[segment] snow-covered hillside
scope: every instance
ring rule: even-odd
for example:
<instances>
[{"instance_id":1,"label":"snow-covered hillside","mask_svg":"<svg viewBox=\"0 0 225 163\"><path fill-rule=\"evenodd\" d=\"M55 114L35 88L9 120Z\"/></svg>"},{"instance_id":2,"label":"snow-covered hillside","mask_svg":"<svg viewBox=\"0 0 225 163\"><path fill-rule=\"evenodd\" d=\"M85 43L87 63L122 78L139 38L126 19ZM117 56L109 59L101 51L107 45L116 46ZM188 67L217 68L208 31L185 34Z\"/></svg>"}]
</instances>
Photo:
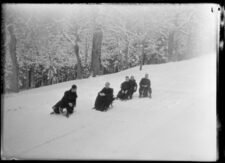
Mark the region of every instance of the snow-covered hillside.
<instances>
[{"instance_id":1,"label":"snow-covered hillside","mask_svg":"<svg viewBox=\"0 0 225 163\"><path fill-rule=\"evenodd\" d=\"M174 62L163 64L144 66L141 72L138 66L125 71L114 74L106 75L93 78L72 81L45 87L24 91L17 94L8 94L2 97L3 103L3 140L2 138L3 155L5 159L17 158L20 159L111 159L128 160L132 159L139 160L207 160L211 161L216 159L216 54L211 54L189 60L178 62ZM99 112L92 109L98 91L100 91L106 81L110 81L115 96L119 90L120 84L124 79L126 75L134 75L138 83L145 73L149 73L152 85L152 99L146 98L139 99L137 92L134 95L134 99L126 102L120 101L115 101L112 109L107 112ZM68 118L58 115L50 115L51 108L62 96L65 90L69 89L73 83L78 86L78 97L76 111L73 115Z\"/></svg>"}]
</instances>

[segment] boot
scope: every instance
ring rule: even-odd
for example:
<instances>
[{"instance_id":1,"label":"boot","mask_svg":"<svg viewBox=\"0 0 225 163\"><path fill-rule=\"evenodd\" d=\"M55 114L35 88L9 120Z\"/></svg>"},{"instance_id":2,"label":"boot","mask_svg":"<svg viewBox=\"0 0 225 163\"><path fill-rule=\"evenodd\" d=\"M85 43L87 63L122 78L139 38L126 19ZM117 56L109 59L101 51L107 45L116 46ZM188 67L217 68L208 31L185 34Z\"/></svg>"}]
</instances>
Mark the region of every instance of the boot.
<instances>
[{"instance_id":1,"label":"boot","mask_svg":"<svg viewBox=\"0 0 225 163\"><path fill-rule=\"evenodd\" d=\"M59 107L59 110L60 114L63 114L63 108Z\"/></svg>"},{"instance_id":2,"label":"boot","mask_svg":"<svg viewBox=\"0 0 225 163\"><path fill-rule=\"evenodd\" d=\"M66 116L68 119L70 115L67 111Z\"/></svg>"},{"instance_id":3,"label":"boot","mask_svg":"<svg viewBox=\"0 0 225 163\"><path fill-rule=\"evenodd\" d=\"M55 106L52 107L53 111L49 114L53 115L51 114L55 114L54 109L55 111Z\"/></svg>"}]
</instances>

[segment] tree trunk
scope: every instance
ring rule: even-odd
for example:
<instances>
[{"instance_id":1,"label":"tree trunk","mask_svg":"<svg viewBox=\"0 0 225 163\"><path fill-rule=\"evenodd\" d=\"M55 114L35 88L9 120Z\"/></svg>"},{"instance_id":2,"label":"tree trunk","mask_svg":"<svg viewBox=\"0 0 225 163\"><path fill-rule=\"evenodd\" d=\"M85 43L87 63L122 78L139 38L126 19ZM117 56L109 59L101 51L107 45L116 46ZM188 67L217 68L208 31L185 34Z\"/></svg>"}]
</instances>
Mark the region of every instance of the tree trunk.
<instances>
[{"instance_id":1,"label":"tree trunk","mask_svg":"<svg viewBox=\"0 0 225 163\"><path fill-rule=\"evenodd\" d=\"M42 74L41 72L42 76L41 86L44 86L45 80L44 68L41 66L40 65L41 69Z\"/></svg>"},{"instance_id":2,"label":"tree trunk","mask_svg":"<svg viewBox=\"0 0 225 163\"><path fill-rule=\"evenodd\" d=\"M178 42L175 34L174 37L174 41L173 54L173 61L178 61L178 55L179 57L178 52L178 45L179 47Z\"/></svg>"},{"instance_id":3,"label":"tree trunk","mask_svg":"<svg viewBox=\"0 0 225 163\"><path fill-rule=\"evenodd\" d=\"M144 52L144 46L145 45L141 44L141 49L140 62L140 71L141 71L143 66Z\"/></svg>"},{"instance_id":4,"label":"tree trunk","mask_svg":"<svg viewBox=\"0 0 225 163\"><path fill-rule=\"evenodd\" d=\"M29 68L26 64L26 69L25 73L26 77L25 84L25 89L29 89Z\"/></svg>"},{"instance_id":5,"label":"tree trunk","mask_svg":"<svg viewBox=\"0 0 225 163\"><path fill-rule=\"evenodd\" d=\"M186 52L185 56L186 60L187 58L191 58L193 55L193 51L194 47L193 44L194 46L193 41L193 29L192 25L189 29L189 33L187 37L189 37L187 39Z\"/></svg>"},{"instance_id":6,"label":"tree trunk","mask_svg":"<svg viewBox=\"0 0 225 163\"><path fill-rule=\"evenodd\" d=\"M178 56L177 52L178 48L178 41L176 35L177 37L177 32L181 29L177 28L177 27L179 24L178 22L179 14L176 14L174 20L174 25L176 28L169 33L168 44L168 57L169 61L176 61L178 60Z\"/></svg>"},{"instance_id":7,"label":"tree trunk","mask_svg":"<svg viewBox=\"0 0 225 163\"><path fill-rule=\"evenodd\" d=\"M120 69L123 70L124 68L124 62L125 62L123 57L122 52L120 49L119 44L119 40L118 36L114 36L116 37L116 43L117 51L119 59L120 64L118 65L120 65Z\"/></svg>"},{"instance_id":8,"label":"tree trunk","mask_svg":"<svg viewBox=\"0 0 225 163\"><path fill-rule=\"evenodd\" d=\"M168 59L169 61L173 60L174 46L174 31L173 31L169 33L168 42Z\"/></svg>"},{"instance_id":9,"label":"tree trunk","mask_svg":"<svg viewBox=\"0 0 225 163\"><path fill-rule=\"evenodd\" d=\"M99 75L101 71L101 49L103 34L100 28L96 29L93 35L92 52L92 61L91 65L93 76Z\"/></svg>"},{"instance_id":10,"label":"tree trunk","mask_svg":"<svg viewBox=\"0 0 225 163\"><path fill-rule=\"evenodd\" d=\"M16 53L16 37L14 32L14 28L13 25L10 25L8 28L9 34L10 34L9 51L11 57L12 63L12 81L11 81L12 83L11 88L13 92L19 92L19 69Z\"/></svg>"},{"instance_id":11,"label":"tree trunk","mask_svg":"<svg viewBox=\"0 0 225 163\"><path fill-rule=\"evenodd\" d=\"M34 66L32 65L29 70L29 88L34 88L35 85L34 80Z\"/></svg>"},{"instance_id":12,"label":"tree trunk","mask_svg":"<svg viewBox=\"0 0 225 163\"><path fill-rule=\"evenodd\" d=\"M126 37L126 41L125 54L125 64L124 62L125 65L126 70L128 67L128 62L129 48L129 41Z\"/></svg>"},{"instance_id":13,"label":"tree trunk","mask_svg":"<svg viewBox=\"0 0 225 163\"><path fill-rule=\"evenodd\" d=\"M88 41L86 36L85 41L85 65L87 65L88 53Z\"/></svg>"},{"instance_id":14,"label":"tree trunk","mask_svg":"<svg viewBox=\"0 0 225 163\"><path fill-rule=\"evenodd\" d=\"M74 46L76 58L77 58L77 79L81 79L82 77L82 67L81 60L79 54L79 47L77 43L76 44L75 46Z\"/></svg>"},{"instance_id":15,"label":"tree trunk","mask_svg":"<svg viewBox=\"0 0 225 163\"><path fill-rule=\"evenodd\" d=\"M27 74L27 88L30 88L31 86L31 74L30 76L31 72L30 74L30 69L28 69Z\"/></svg>"}]
</instances>

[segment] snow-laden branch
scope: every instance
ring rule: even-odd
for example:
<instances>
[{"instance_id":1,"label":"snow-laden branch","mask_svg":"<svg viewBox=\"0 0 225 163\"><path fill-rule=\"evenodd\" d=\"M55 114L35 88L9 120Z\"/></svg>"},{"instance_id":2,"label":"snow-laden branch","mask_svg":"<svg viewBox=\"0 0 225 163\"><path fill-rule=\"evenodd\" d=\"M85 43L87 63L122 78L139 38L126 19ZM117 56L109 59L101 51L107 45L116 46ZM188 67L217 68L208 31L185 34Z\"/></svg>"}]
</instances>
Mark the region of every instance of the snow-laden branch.
<instances>
[{"instance_id":1,"label":"snow-laden branch","mask_svg":"<svg viewBox=\"0 0 225 163\"><path fill-rule=\"evenodd\" d=\"M186 21L180 25L176 27L176 29L180 29L181 28L185 25L193 18L194 14L190 14L192 15L189 15L188 19L186 19Z\"/></svg>"},{"instance_id":2,"label":"snow-laden branch","mask_svg":"<svg viewBox=\"0 0 225 163\"><path fill-rule=\"evenodd\" d=\"M29 23L33 16L33 14L31 14L25 23L25 24L27 27Z\"/></svg>"},{"instance_id":3,"label":"snow-laden branch","mask_svg":"<svg viewBox=\"0 0 225 163\"><path fill-rule=\"evenodd\" d=\"M61 32L66 39L74 45L76 45L75 41L74 41L63 31Z\"/></svg>"},{"instance_id":4,"label":"snow-laden branch","mask_svg":"<svg viewBox=\"0 0 225 163\"><path fill-rule=\"evenodd\" d=\"M8 27L15 25L13 24L15 23L10 23L4 26L6 27L4 28L8 29Z\"/></svg>"},{"instance_id":5,"label":"snow-laden branch","mask_svg":"<svg viewBox=\"0 0 225 163\"><path fill-rule=\"evenodd\" d=\"M120 33L121 32L125 35L127 35L125 36L131 35L136 38L140 38L139 37L136 33L133 33L119 26L111 26L103 25L103 27L107 30L112 31L116 33Z\"/></svg>"},{"instance_id":6,"label":"snow-laden branch","mask_svg":"<svg viewBox=\"0 0 225 163\"><path fill-rule=\"evenodd\" d=\"M189 33L187 33L187 32L183 30L179 30L182 34L189 35Z\"/></svg>"}]
</instances>

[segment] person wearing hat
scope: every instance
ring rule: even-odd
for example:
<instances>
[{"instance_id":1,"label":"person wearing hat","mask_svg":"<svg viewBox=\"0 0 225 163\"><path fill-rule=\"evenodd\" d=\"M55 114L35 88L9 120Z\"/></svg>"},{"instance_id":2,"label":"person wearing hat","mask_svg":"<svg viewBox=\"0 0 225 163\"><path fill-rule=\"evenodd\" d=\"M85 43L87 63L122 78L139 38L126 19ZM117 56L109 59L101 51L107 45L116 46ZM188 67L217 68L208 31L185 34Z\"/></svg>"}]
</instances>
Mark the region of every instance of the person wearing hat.
<instances>
[{"instance_id":1,"label":"person wearing hat","mask_svg":"<svg viewBox=\"0 0 225 163\"><path fill-rule=\"evenodd\" d=\"M129 95L129 92L128 92L130 88L130 85L129 80L130 80L128 76L127 77L126 75L125 80L121 85L121 89L118 93L117 95L117 99L123 100L127 100Z\"/></svg>"},{"instance_id":2,"label":"person wearing hat","mask_svg":"<svg viewBox=\"0 0 225 163\"><path fill-rule=\"evenodd\" d=\"M105 83L105 87L99 92L95 101L95 104L93 109L95 109L99 111L107 111L110 105L112 105L112 103L115 98L113 96L113 90L114 89L110 88L110 84L111 83L107 82Z\"/></svg>"},{"instance_id":3,"label":"person wearing hat","mask_svg":"<svg viewBox=\"0 0 225 163\"><path fill-rule=\"evenodd\" d=\"M63 112L64 107L66 110L66 117L68 117L73 113L74 109L74 108L76 105L76 100L78 96L77 95L76 90L77 92L77 87L76 85L72 85L70 90L65 91L63 98L59 101L52 107L53 111L53 112L50 113L53 114L62 114Z\"/></svg>"},{"instance_id":4,"label":"person wearing hat","mask_svg":"<svg viewBox=\"0 0 225 163\"><path fill-rule=\"evenodd\" d=\"M137 90L137 84L135 78L134 80L134 76L131 76L129 82L129 89L128 93L129 95L129 99L132 99L133 97L134 92L138 91Z\"/></svg>"},{"instance_id":5,"label":"person wearing hat","mask_svg":"<svg viewBox=\"0 0 225 163\"><path fill-rule=\"evenodd\" d=\"M152 95L151 82L149 78L149 75L146 73L144 78L142 78L139 84L140 88L139 86L139 97L147 97L152 98Z\"/></svg>"}]
</instances>

